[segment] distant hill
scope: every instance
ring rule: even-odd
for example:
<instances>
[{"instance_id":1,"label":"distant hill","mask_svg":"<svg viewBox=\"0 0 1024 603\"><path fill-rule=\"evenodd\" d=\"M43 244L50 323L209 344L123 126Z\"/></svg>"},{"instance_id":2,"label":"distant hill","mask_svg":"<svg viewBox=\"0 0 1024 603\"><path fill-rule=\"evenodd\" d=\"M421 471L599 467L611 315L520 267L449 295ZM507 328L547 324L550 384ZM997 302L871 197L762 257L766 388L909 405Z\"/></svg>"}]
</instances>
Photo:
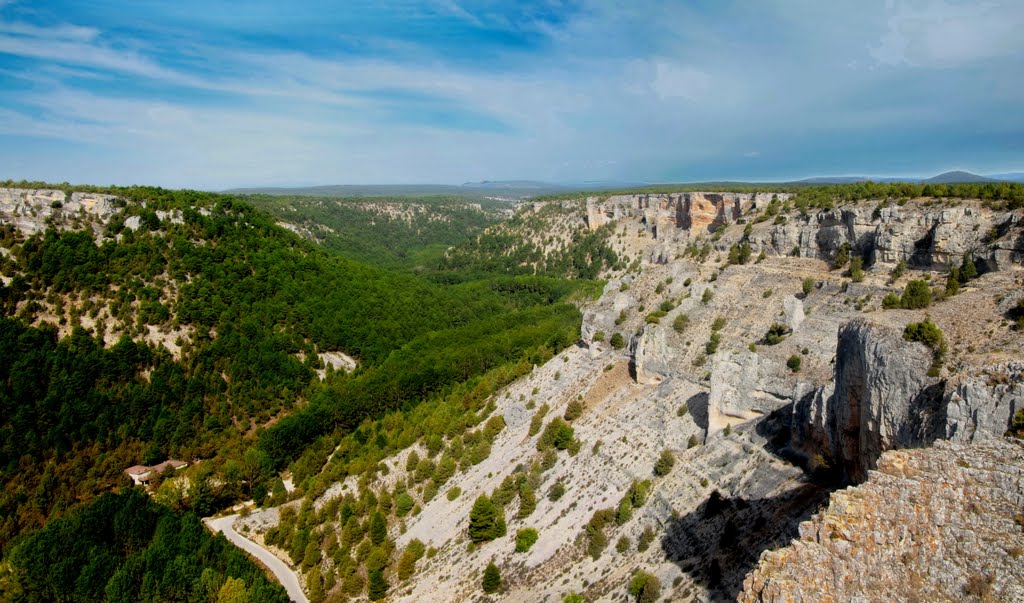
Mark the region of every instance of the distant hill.
<instances>
[{"instance_id":1,"label":"distant hill","mask_svg":"<svg viewBox=\"0 0 1024 603\"><path fill-rule=\"evenodd\" d=\"M498 195L512 199L520 199L540 195L579 190L578 187L533 181L516 180L514 181L493 181L469 182L462 185L417 184L405 185L328 185L304 187L256 187L231 189L223 192L237 194L263 194L279 196L354 197L412 197L441 195L477 198Z\"/></svg>"},{"instance_id":2,"label":"distant hill","mask_svg":"<svg viewBox=\"0 0 1024 603\"><path fill-rule=\"evenodd\" d=\"M1024 183L1024 172L1011 172L1009 173L992 174L987 177L995 180L1015 182Z\"/></svg>"},{"instance_id":3,"label":"distant hill","mask_svg":"<svg viewBox=\"0 0 1024 603\"><path fill-rule=\"evenodd\" d=\"M938 175L932 178L920 181L923 183L930 184L975 183L979 183L996 182L992 179L964 171L950 171Z\"/></svg>"}]
</instances>

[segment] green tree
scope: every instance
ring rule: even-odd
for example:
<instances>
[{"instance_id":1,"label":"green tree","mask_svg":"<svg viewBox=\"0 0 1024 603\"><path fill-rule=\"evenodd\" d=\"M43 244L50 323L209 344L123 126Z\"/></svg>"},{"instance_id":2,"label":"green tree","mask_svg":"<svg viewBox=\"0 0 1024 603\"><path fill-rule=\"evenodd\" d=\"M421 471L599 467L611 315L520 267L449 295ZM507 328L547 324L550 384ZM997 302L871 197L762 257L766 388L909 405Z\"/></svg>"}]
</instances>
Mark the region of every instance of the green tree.
<instances>
[{"instance_id":1,"label":"green tree","mask_svg":"<svg viewBox=\"0 0 1024 603\"><path fill-rule=\"evenodd\" d=\"M959 269L955 267L950 267L950 270L947 276L945 290L946 296L954 296L960 291Z\"/></svg>"},{"instance_id":2,"label":"green tree","mask_svg":"<svg viewBox=\"0 0 1024 603\"><path fill-rule=\"evenodd\" d=\"M217 597L217 603L249 603L250 600L248 591L243 580L236 578L228 577L219 591Z\"/></svg>"},{"instance_id":3,"label":"green tree","mask_svg":"<svg viewBox=\"0 0 1024 603\"><path fill-rule=\"evenodd\" d=\"M978 277L977 269L970 254L965 254L959 271L959 276L961 283L965 283Z\"/></svg>"},{"instance_id":4,"label":"green tree","mask_svg":"<svg viewBox=\"0 0 1024 603\"><path fill-rule=\"evenodd\" d=\"M816 280L812 277L805 277L802 282L802 292L805 297L810 294L813 290L816 284Z\"/></svg>"},{"instance_id":5,"label":"green tree","mask_svg":"<svg viewBox=\"0 0 1024 603\"><path fill-rule=\"evenodd\" d=\"M850 259L850 267L849 271L851 280L856 283L861 283L864 279L863 260L859 255Z\"/></svg>"},{"instance_id":6,"label":"green tree","mask_svg":"<svg viewBox=\"0 0 1024 603\"><path fill-rule=\"evenodd\" d=\"M629 584L629 593L637 603L654 603L660 597L661 587L660 582L657 577L649 573L642 571L637 571L633 576Z\"/></svg>"},{"instance_id":7,"label":"green tree","mask_svg":"<svg viewBox=\"0 0 1024 603\"><path fill-rule=\"evenodd\" d=\"M654 475L660 477L667 475L672 469L675 463L675 455L668 449L664 449L654 467Z\"/></svg>"},{"instance_id":8,"label":"green tree","mask_svg":"<svg viewBox=\"0 0 1024 603\"><path fill-rule=\"evenodd\" d=\"M488 564L483 574L482 587L484 592L490 594L498 592L501 588L502 582L500 571L493 561Z\"/></svg>"},{"instance_id":9,"label":"green tree","mask_svg":"<svg viewBox=\"0 0 1024 603\"><path fill-rule=\"evenodd\" d=\"M368 571L368 598L372 601L382 600L386 597L389 586L382 569Z\"/></svg>"},{"instance_id":10,"label":"green tree","mask_svg":"<svg viewBox=\"0 0 1024 603\"><path fill-rule=\"evenodd\" d=\"M395 504L395 513L397 517L403 517L409 513L415 505L415 500L406 492L402 492L396 497Z\"/></svg>"},{"instance_id":11,"label":"green tree","mask_svg":"<svg viewBox=\"0 0 1024 603\"><path fill-rule=\"evenodd\" d=\"M469 535L472 542L479 543L490 541L502 535L500 516L497 506L485 495L481 495L475 501L470 513Z\"/></svg>"},{"instance_id":12,"label":"green tree","mask_svg":"<svg viewBox=\"0 0 1024 603\"><path fill-rule=\"evenodd\" d=\"M387 524L383 515L380 511L376 511L371 518L369 530L371 542L375 545L380 545L387 539Z\"/></svg>"},{"instance_id":13,"label":"green tree","mask_svg":"<svg viewBox=\"0 0 1024 603\"><path fill-rule=\"evenodd\" d=\"M536 529L532 528L524 528L517 531L515 542L515 548L516 552L528 552L538 539L538 533Z\"/></svg>"},{"instance_id":14,"label":"green tree","mask_svg":"<svg viewBox=\"0 0 1024 603\"><path fill-rule=\"evenodd\" d=\"M611 336L610 341L611 346L615 349L621 349L625 347L625 341L621 333L616 332Z\"/></svg>"},{"instance_id":15,"label":"green tree","mask_svg":"<svg viewBox=\"0 0 1024 603\"><path fill-rule=\"evenodd\" d=\"M927 282L919 279L908 281L901 298L901 306L905 309L921 309L926 308L930 305L932 298L932 294Z\"/></svg>"},{"instance_id":16,"label":"green tree","mask_svg":"<svg viewBox=\"0 0 1024 603\"><path fill-rule=\"evenodd\" d=\"M787 363L787 367L793 372L797 372L800 370L802 362L801 356L797 354L793 354L788 358Z\"/></svg>"}]
</instances>

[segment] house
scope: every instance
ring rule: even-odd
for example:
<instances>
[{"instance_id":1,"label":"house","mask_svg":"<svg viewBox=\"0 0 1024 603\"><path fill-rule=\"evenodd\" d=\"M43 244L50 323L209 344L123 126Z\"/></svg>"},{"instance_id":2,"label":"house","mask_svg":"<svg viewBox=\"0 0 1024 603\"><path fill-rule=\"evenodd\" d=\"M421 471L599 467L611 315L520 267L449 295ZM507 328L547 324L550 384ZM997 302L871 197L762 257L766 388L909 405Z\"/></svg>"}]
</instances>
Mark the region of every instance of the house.
<instances>
[{"instance_id":1,"label":"house","mask_svg":"<svg viewBox=\"0 0 1024 603\"><path fill-rule=\"evenodd\" d=\"M169 459L162 463L152 466L137 465L130 467L124 471L133 481L135 485L148 486L152 479L160 475L169 467L177 471L187 467L189 463L182 461L173 459Z\"/></svg>"}]
</instances>

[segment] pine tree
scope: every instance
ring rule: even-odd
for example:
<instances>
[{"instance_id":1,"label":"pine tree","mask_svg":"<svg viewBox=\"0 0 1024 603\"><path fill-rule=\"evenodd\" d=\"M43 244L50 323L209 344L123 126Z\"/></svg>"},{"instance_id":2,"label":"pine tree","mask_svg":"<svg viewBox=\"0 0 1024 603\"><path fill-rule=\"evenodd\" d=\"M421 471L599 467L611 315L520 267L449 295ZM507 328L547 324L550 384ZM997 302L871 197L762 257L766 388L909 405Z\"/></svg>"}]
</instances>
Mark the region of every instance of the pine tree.
<instances>
[{"instance_id":1,"label":"pine tree","mask_svg":"<svg viewBox=\"0 0 1024 603\"><path fill-rule=\"evenodd\" d=\"M475 500L470 516L469 534L472 542L477 543L485 542L495 539L499 534L498 518L499 518L497 509L494 503L486 495L482 495Z\"/></svg>"},{"instance_id":2,"label":"pine tree","mask_svg":"<svg viewBox=\"0 0 1024 603\"><path fill-rule=\"evenodd\" d=\"M387 525L384 516L380 511L376 511L371 519L369 528L371 541L374 545L379 545L383 543L387 536Z\"/></svg>"},{"instance_id":3,"label":"pine tree","mask_svg":"<svg viewBox=\"0 0 1024 603\"><path fill-rule=\"evenodd\" d=\"M489 594L497 592L501 589L502 581L500 571L493 561L486 567L483 575L482 586L484 592Z\"/></svg>"},{"instance_id":4,"label":"pine tree","mask_svg":"<svg viewBox=\"0 0 1024 603\"><path fill-rule=\"evenodd\" d=\"M368 572L368 596L370 600L375 601L383 599L387 593L389 585L384 576L383 570L373 570Z\"/></svg>"}]
</instances>

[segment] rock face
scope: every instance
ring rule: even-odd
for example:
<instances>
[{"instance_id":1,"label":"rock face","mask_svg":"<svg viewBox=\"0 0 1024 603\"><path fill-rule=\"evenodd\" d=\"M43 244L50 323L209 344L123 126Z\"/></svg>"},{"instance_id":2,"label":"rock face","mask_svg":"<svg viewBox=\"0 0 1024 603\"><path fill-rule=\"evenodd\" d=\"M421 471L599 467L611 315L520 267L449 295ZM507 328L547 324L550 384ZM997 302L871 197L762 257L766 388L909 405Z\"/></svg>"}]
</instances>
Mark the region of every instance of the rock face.
<instances>
[{"instance_id":1,"label":"rock face","mask_svg":"<svg viewBox=\"0 0 1024 603\"><path fill-rule=\"evenodd\" d=\"M0 188L0 223L11 224L24 234L29 235L45 230L49 224L57 228L75 229L77 218L88 216L94 219L94 233L98 233L101 225L106 223L119 209L117 197L111 195L79 192L74 192L69 195L62 190L46 189L16 189Z\"/></svg>"},{"instance_id":2,"label":"rock face","mask_svg":"<svg viewBox=\"0 0 1024 603\"><path fill-rule=\"evenodd\" d=\"M954 385L948 386L944 399L946 421L944 438L956 441L968 442L1000 435L1006 430L1015 413L1024 407L1024 363L1008 363L987 368L982 374L969 376Z\"/></svg>"},{"instance_id":3,"label":"rock face","mask_svg":"<svg viewBox=\"0 0 1024 603\"><path fill-rule=\"evenodd\" d=\"M939 442L930 449L886 452L865 484L833 493L828 509L800 525L800 538L784 549L762 554L758 567L746 579L738 601L774 603L806 601L1024 601L1024 535L1020 523L1021 504L1024 499L1024 446L1018 441L994 439L978 444Z\"/></svg>"},{"instance_id":4,"label":"rock face","mask_svg":"<svg viewBox=\"0 0 1024 603\"><path fill-rule=\"evenodd\" d=\"M813 213L780 225L751 238L752 248L771 250L778 254L796 254L803 257L827 260L833 259L842 245L847 244L870 264L877 262L891 264L905 261L914 266L942 269L960 263L965 253L994 268L1021 261L1024 254L1024 241L1010 237L991 239L992 234L1011 230L1019 218L1009 212L994 212L975 207L913 209L891 206L874 209L867 207L851 207Z\"/></svg>"},{"instance_id":5,"label":"rock face","mask_svg":"<svg viewBox=\"0 0 1024 603\"><path fill-rule=\"evenodd\" d=\"M762 417L784 406L799 397L799 385L795 386L785 375L789 372L779 363L749 351L736 352L724 352L717 355L711 375L711 382L708 411L709 415L709 432L722 430L727 425L733 425Z\"/></svg>"},{"instance_id":6,"label":"rock face","mask_svg":"<svg viewBox=\"0 0 1024 603\"><path fill-rule=\"evenodd\" d=\"M610 221L626 217L639 217L657 239L663 239L681 229L695 235L707 233L721 225L732 223L749 209L766 205L774 197L784 201L789 198L789 194L693 192L689 193L617 195L602 199L594 196L587 199L586 210L587 226L594 231Z\"/></svg>"},{"instance_id":7,"label":"rock face","mask_svg":"<svg viewBox=\"0 0 1024 603\"><path fill-rule=\"evenodd\" d=\"M808 458L819 456L838 472L838 476L847 481L861 482L875 465L877 459L885 450L925 446L940 438L969 442L1003 435L1017 409L1024 407L1024 388L1021 384L1022 367L1018 364L992 368L988 374L966 377L955 388L926 375L932 360L931 350L920 344L905 342L900 330L858 319L843 326L839 332L834 382L799 399L793 408L792 448Z\"/></svg>"},{"instance_id":8,"label":"rock face","mask_svg":"<svg viewBox=\"0 0 1024 603\"><path fill-rule=\"evenodd\" d=\"M921 344L905 342L898 330L858 319L840 328L837 347L834 385L801 400L794 407L794 447L809 457L821 455L847 480L862 481L884 450L924 445L939 435L937 424L942 390L926 375L932 360L931 351Z\"/></svg>"}]
</instances>

